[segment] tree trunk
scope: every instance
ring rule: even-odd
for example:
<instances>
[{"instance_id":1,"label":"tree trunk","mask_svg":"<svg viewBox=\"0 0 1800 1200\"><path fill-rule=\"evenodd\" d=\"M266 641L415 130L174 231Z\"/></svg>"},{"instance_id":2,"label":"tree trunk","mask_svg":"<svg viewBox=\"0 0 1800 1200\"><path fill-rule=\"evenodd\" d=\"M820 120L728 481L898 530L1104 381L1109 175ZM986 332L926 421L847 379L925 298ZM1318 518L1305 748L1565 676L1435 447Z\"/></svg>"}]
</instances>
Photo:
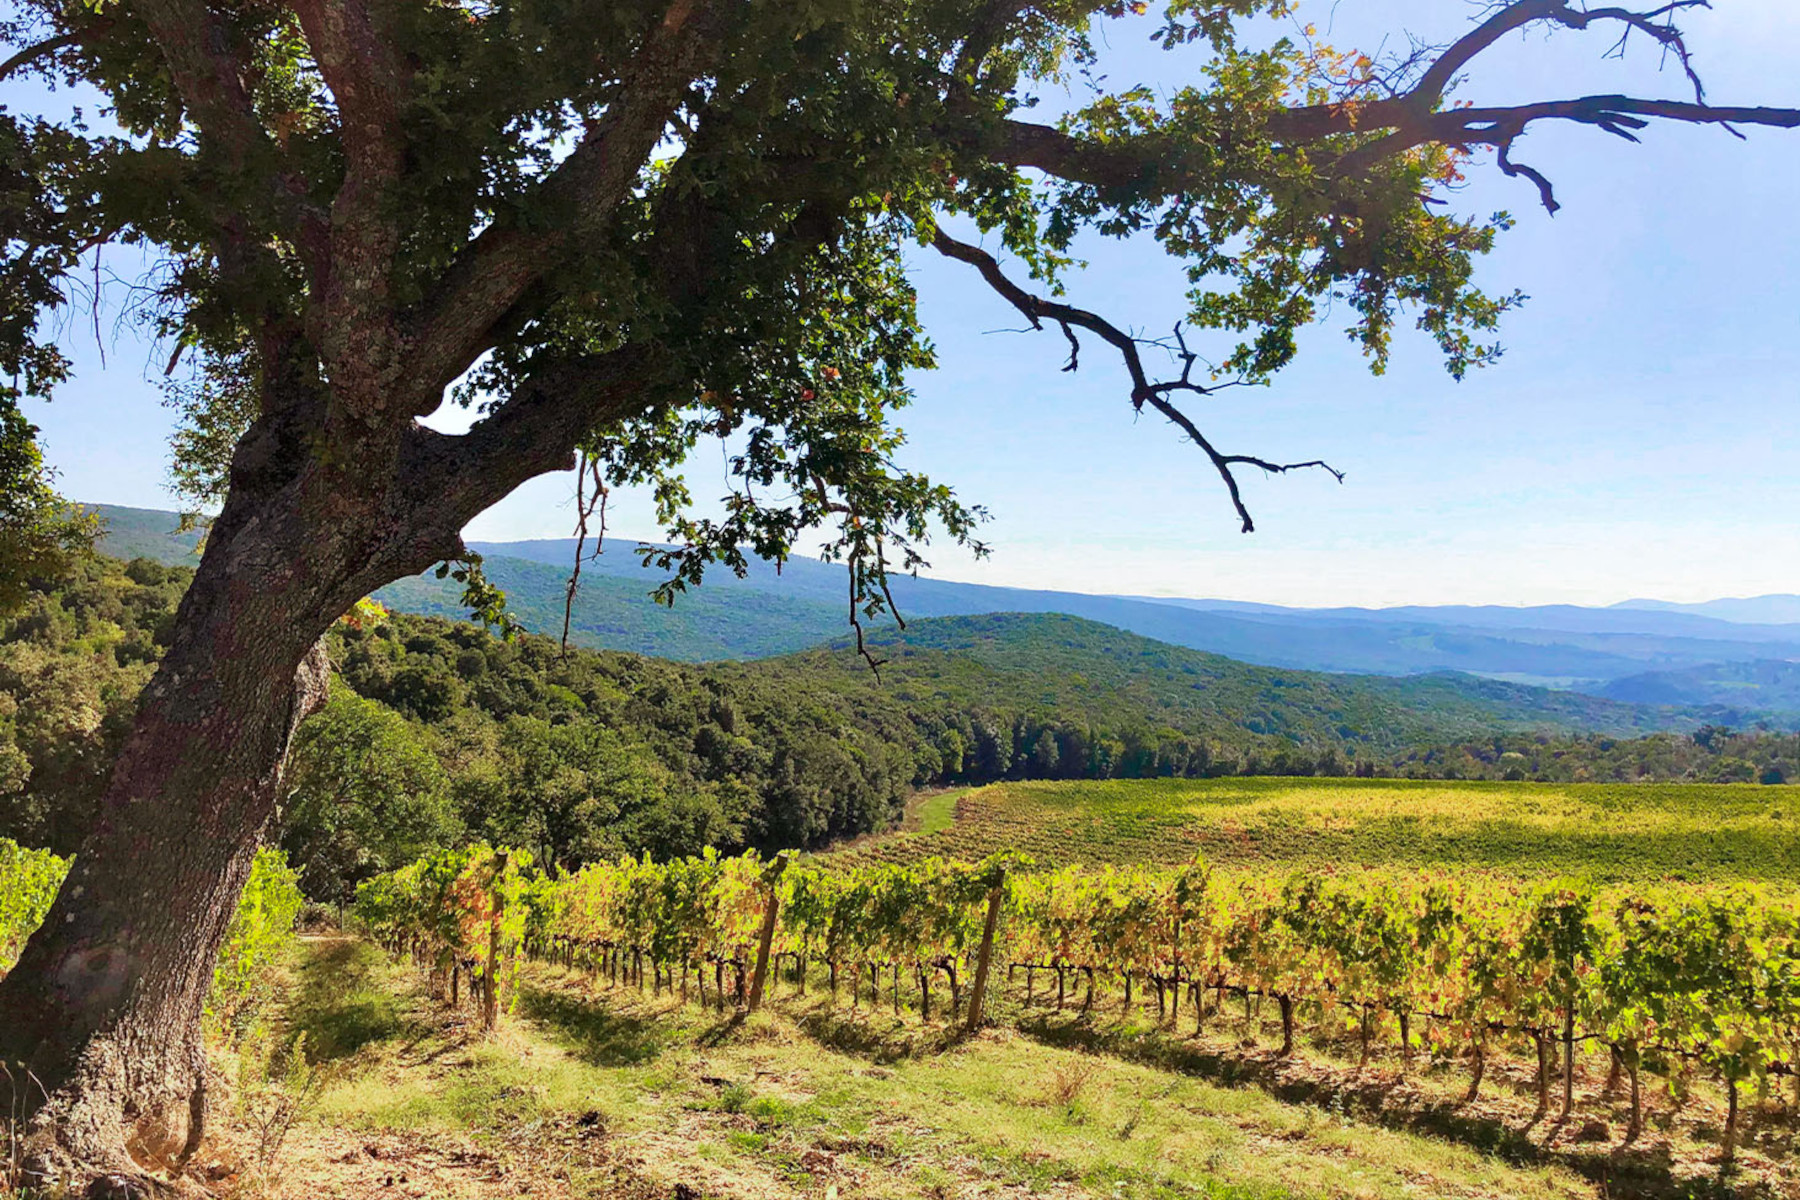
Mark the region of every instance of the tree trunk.
<instances>
[{"instance_id":1,"label":"tree trunk","mask_svg":"<svg viewBox=\"0 0 1800 1200\"><path fill-rule=\"evenodd\" d=\"M1564 1059L1563 1064L1563 1092L1561 1114L1562 1119L1566 1120L1570 1117L1572 1108L1575 1064L1575 1052L1574 1029L1575 1018L1573 1003L1566 1007L1563 1034Z\"/></svg>"},{"instance_id":2,"label":"tree trunk","mask_svg":"<svg viewBox=\"0 0 1800 1200\"><path fill-rule=\"evenodd\" d=\"M148 685L87 837L44 923L0 985L0 1059L25 1062L41 1084L24 1103L38 1102L27 1135L32 1184L48 1188L113 1172L142 1181L127 1152L128 1139L148 1151L185 1142L174 1127L196 1125L204 1104L193 1103L202 1070L200 1020L221 943L276 805L293 732L325 699L330 667L320 640L334 621L371 590L460 552L460 525L518 481L455 471L458 440L415 428L378 444L362 438L340 463L319 448L335 415L316 390L270 407L239 443L232 462L230 494L175 618L169 647Z\"/></svg>"},{"instance_id":3,"label":"tree trunk","mask_svg":"<svg viewBox=\"0 0 1800 1200\"><path fill-rule=\"evenodd\" d=\"M746 1006L749 1011L754 1012L760 1007L768 974L770 954L778 917L779 891L772 886L768 888L763 917L759 932L757 954L752 980Z\"/></svg>"},{"instance_id":4,"label":"tree trunk","mask_svg":"<svg viewBox=\"0 0 1800 1200\"><path fill-rule=\"evenodd\" d=\"M490 920L484 990L482 994L483 1010L483 1029L491 1034L497 1026L499 998L500 918L497 910Z\"/></svg>"},{"instance_id":5,"label":"tree trunk","mask_svg":"<svg viewBox=\"0 0 1800 1200\"><path fill-rule=\"evenodd\" d=\"M1004 891L1003 887L995 887L989 894L983 936L978 953L976 969L965 1026L966 1033L973 1034L978 1032L985 1017L985 1001L991 965L992 953Z\"/></svg>"},{"instance_id":6,"label":"tree trunk","mask_svg":"<svg viewBox=\"0 0 1800 1200\"><path fill-rule=\"evenodd\" d=\"M1727 1091L1727 1115L1723 1133L1722 1146L1722 1162L1728 1165L1733 1163L1735 1158L1739 1112L1739 1080L1735 1077L1728 1077L1726 1081Z\"/></svg>"},{"instance_id":7,"label":"tree trunk","mask_svg":"<svg viewBox=\"0 0 1800 1200\"><path fill-rule=\"evenodd\" d=\"M330 669L318 637L341 610L296 613L305 597L250 589L220 569L201 570L180 607L174 642L143 696L136 721L104 794L96 826L87 837L44 923L0 985L0 1059L25 1062L42 1087L18 1102L40 1104L28 1130L28 1169L46 1188L100 1171L133 1174L127 1142L157 1157L184 1145L203 1118L203 1105L192 1102L204 1077L200 1023L219 949L274 805L291 738L300 721L323 703ZM244 552L229 544L209 550L209 559Z\"/></svg>"},{"instance_id":8,"label":"tree trunk","mask_svg":"<svg viewBox=\"0 0 1800 1200\"><path fill-rule=\"evenodd\" d=\"M1629 1143L1634 1142L1643 1130L1643 1113L1640 1074L1640 1061L1634 1045L1626 1061L1626 1069L1629 1077L1630 1097L1630 1118L1625 1141Z\"/></svg>"}]
</instances>

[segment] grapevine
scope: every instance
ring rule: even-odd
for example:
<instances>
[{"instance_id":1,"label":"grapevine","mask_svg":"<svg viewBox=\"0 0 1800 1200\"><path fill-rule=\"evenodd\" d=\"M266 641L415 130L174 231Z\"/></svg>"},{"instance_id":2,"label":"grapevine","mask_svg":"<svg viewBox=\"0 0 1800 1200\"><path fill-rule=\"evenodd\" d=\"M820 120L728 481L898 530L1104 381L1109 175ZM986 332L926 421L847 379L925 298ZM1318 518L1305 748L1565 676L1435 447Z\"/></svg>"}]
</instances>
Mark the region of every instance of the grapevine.
<instances>
[{"instance_id":1,"label":"grapevine","mask_svg":"<svg viewBox=\"0 0 1800 1200\"><path fill-rule=\"evenodd\" d=\"M297 874L278 849L259 849L221 949L207 1001L207 1017L212 1026L232 1034L256 1012L273 988L268 969L293 942L293 927L302 903ZM72 862L43 850L24 848L7 839L0 839L0 975L13 966L29 935L42 923Z\"/></svg>"},{"instance_id":2,"label":"grapevine","mask_svg":"<svg viewBox=\"0 0 1800 1200\"><path fill-rule=\"evenodd\" d=\"M1647 1070L1673 1082L1702 1069L1722 1083L1729 1106L1720 1144L1729 1157L1738 1134L1738 1097L1794 1073L1793 1051L1800 1042L1800 911L1792 897L1749 886L1668 886L1600 891L1568 879L1532 885L1444 873L1297 872L1283 880L1217 875L1199 859L1175 867L1076 867L1034 873L1029 860L1010 853L973 864L942 859L849 866L802 861L784 869L752 853L730 858L713 853L667 862L625 858L557 878L518 876L526 951L598 971L611 983L665 988L687 1000L692 982L704 1003L747 1006L746 980L787 964L790 986L804 991L810 967L822 967L833 1000L916 1008L923 1019L979 1020L970 988L991 910L1002 914L989 950L1034 1003L1042 976L1045 1001L1090 1013L1115 981L1127 1013L1154 993L1157 1022L1175 1027L1186 1008L1196 1028L1231 995L1280 1007L1283 1055L1291 1054L1302 1019L1353 1034L1365 1065L1378 1042L1395 1037L1405 1065L1418 1053L1467 1062L1470 1100L1477 1096L1497 1037L1535 1048L1540 1112L1549 1109L1558 1082L1565 1116L1572 1106L1576 1050L1597 1043L1632 1081L1632 1138L1642 1130L1641 1077ZM357 910L371 929L426 959L448 955L471 898L436 881L503 853L480 848L419 863L365 885Z\"/></svg>"}]
</instances>

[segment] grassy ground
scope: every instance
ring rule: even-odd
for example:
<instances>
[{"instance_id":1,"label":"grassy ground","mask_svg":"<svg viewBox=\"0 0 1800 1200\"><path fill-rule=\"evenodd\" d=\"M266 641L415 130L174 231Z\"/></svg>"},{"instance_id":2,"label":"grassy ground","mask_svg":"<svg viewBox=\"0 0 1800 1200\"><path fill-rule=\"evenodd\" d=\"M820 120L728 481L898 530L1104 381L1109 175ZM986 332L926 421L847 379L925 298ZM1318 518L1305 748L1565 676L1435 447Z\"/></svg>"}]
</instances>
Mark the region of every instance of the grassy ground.
<instances>
[{"instance_id":1,"label":"grassy ground","mask_svg":"<svg viewBox=\"0 0 1800 1200\"><path fill-rule=\"evenodd\" d=\"M1481 1101L1464 1104L1462 1063L1398 1063L1390 1050L1359 1071L1349 1036L1321 1019L1294 1060L1276 1057L1269 1013L1241 1013L1237 1000L1205 1015L1204 1033L1157 1028L1151 1010L1118 1011L1116 989L1083 1015L1074 989L1058 1011L1041 974L1029 1005L1020 978L998 980L992 1010L1000 1027L966 1043L907 1014L849 1008L777 983L769 1010L747 1019L600 984L584 975L534 963L520 979L517 1012L490 1038L428 999L419 973L352 939L310 941L295 968L280 1038L302 1038L310 1068L289 1079L301 1106L250 1096L237 1122L254 1133L220 1169L242 1196L482 1198L506 1196L879 1197L930 1200L985 1196L1120 1200L1442 1197L1800 1197L1791 1101L1754 1097L1740 1170L1724 1179L1713 1160L1719 1105L1702 1087L1679 1103L1654 1094L1646 1137L1624 1148L1619 1097L1602 1094L1605 1064L1594 1054L1578 1063L1578 1121L1564 1127L1534 1115L1534 1071L1513 1046L1494 1065ZM1007 785L922 797L901 832L844 853L904 859L1021 847L1044 861L1180 861L1200 850L1226 870L1286 869L1315 863L1458 867L1526 877L1577 871L1602 881L1800 878L1800 788L1221 780ZM271 1154L266 1129L305 1111Z\"/></svg>"},{"instance_id":2,"label":"grassy ground","mask_svg":"<svg viewBox=\"0 0 1800 1200\"><path fill-rule=\"evenodd\" d=\"M1225 779L1007 783L959 794L952 824L859 844L854 854L903 861L934 855L972 859L1006 847L1024 850L1048 866L1069 862L1176 862L1200 852L1220 866L1293 867L1314 863L1484 870L1533 878L1571 872L1607 882L1661 879L1785 881L1800 878L1800 786L1560 784L1312 779Z\"/></svg>"},{"instance_id":3,"label":"grassy ground","mask_svg":"<svg viewBox=\"0 0 1800 1200\"><path fill-rule=\"evenodd\" d=\"M521 979L519 1011L489 1040L424 998L417 975L360 942L310 942L291 992L288 1029L304 1033L323 1074L308 1115L294 1128L257 1194L271 1197L696 1195L750 1198L863 1195L938 1200L975 1195L1260 1200L1306 1197L1600 1197L1604 1188L1558 1165L1519 1166L1456 1141L1358 1119L1328 1105L1283 1102L1259 1086L1223 1086L1199 1075L1100 1053L1064 1037L993 1031L969 1042L942 1044L917 1026L874 1015L832 1014L790 998L747 1020L624 990L604 991L579 975L536 964Z\"/></svg>"},{"instance_id":4,"label":"grassy ground","mask_svg":"<svg viewBox=\"0 0 1800 1200\"><path fill-rule=\"evenodd\" d=\"M965 793L957 791L945 791L933 795L920 804L918 810L919 832L928 835L939 833L950 828L955 821L957 800Z\"/></svg>"}]
</instances>

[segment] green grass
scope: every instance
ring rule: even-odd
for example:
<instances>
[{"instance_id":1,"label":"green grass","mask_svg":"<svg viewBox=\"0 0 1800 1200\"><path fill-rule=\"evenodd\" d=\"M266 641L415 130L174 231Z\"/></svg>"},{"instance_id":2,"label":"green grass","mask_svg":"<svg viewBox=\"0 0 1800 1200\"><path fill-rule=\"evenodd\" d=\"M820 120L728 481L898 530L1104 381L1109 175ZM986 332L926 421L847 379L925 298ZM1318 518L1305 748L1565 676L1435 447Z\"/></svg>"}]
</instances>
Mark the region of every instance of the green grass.
<instances>
[{"instance_id":1,"label":"green grass","mask_svg":"<svg viewBox=\"0 0 1800 1200\"><path fill-rule=\"evenodd\" d=\"M951 828L955 821L957 801L967 792L959 791L947 791L931 796L918 806L919 832L927 835L940 833Z\"/></svg>"},{"instance_id":2,"label":"green grass","mask_svg":"<svg viewBox=\"0 0 1800 1200\"><path fill-rule=\"evenodd\" d=\"M976 858L1001 849L1022 849L1046 866L1074 862L1178 862L1200 853L1219 866L1261 869L1351 865L1481 871L1525 877L1572 873L1611 883L1666 879L1781 882L1800 878L1800 786L1570 784L1302 779L1225 779L1082 782L1023 782L989 786L957 796L954 822L919 834L865 842L852 854L903 862L929 856Z\"/></svg>"},{"instance_id":3,"label":"green grass","mask_svg":"<svg viewBox=\"0 0 1800 1200\"><path fill-rule=\"evenodd\" d=\"M539 1191L591 1195L602 1177L569 1148L584 1126L604 1130L605 1161L628 1164L635 1179L660 1196L679 1183L702 1195L743 1200L838 1193L924 1200L989 1193L1125 1200L1251 1200L1448 1195L1526 1200L1598 1196L1596 1186L1559 1167L1516 1167L1468 1146L1356 1120L1316 1106L1284 1103L1261 1089L1234 1087L1004 1032L886 1063L806 1031L834 1028L785 1002L746 1020L624 990L598 992L588 980L538 965L526 969L518 1013L490 1040L432 1014L410 969L395 968L366 945L310 944L291 1020L319 1039L369 1032L369 991L386 992L400 1018L344 1056L285 1172L294 1180L328 1168L341 1146L380 1145L387 1165L399 1146L416 1161L464 1144L512 1180L554 1161L565 1174ZM867 1013L855 1021L872 1041L905 1033L904 1026ZM456 1189L439 1177L445 1195L488 1195Z\"/></svg>"},{"instance_id":4,"label":"green grass","mask_svg":"<svg viewBox=\"0 0 1800 1200\"><path fill-rule=\"evenodd\" d=\"M327 1063L352 1056L365 1046L390 1040L406 1032L407 1019L397 988L396 968L381 954L360 940L334 938L308 942L296 967L292 987L287 994L285 1017L293 1032L305 1031L310 1059Z\"/></svg>"}]
</instances>

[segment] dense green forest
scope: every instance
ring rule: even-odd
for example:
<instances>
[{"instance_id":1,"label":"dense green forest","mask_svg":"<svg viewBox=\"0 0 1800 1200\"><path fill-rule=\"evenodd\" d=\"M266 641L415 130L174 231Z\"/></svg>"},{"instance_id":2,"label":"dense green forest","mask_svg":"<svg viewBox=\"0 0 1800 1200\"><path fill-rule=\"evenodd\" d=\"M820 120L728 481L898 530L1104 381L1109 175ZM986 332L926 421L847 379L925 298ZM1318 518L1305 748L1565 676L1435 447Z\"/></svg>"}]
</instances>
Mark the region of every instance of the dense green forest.
<instances>
[{"instance_id":1,"label":"dense green forest","mask_svg":"<svg viewBox=\"0 0 1800 1200\"><path fill-rule=\"evenodd\" d=\"M552 639L526 635L505 642L472 623L389 613L367 604L334 631L331 648L339 679L329 706L303 728L277 833L315 897L343 897L358 880L464 836L530 846L562 865L627 851L688 852L703 846L813 846L890 825L915 787L1008 779L1231 775L1400 775L1447 778L1775 780L1800 777L1800 736L1719 730L1627 736L1672 718L1670 712L1457 676L1390 678L1280 671L1158 643L1073 617L1004 615L924 621L875 649L887 660L878 675L843 645L752 663L683 664L617 652L562 651ZM136 696L158 655L189 573L148 560L92 559L61 580L35 582L26 608L0 626L0 835L70 853L87 825Z\"/></svg>"}]
</instances>

